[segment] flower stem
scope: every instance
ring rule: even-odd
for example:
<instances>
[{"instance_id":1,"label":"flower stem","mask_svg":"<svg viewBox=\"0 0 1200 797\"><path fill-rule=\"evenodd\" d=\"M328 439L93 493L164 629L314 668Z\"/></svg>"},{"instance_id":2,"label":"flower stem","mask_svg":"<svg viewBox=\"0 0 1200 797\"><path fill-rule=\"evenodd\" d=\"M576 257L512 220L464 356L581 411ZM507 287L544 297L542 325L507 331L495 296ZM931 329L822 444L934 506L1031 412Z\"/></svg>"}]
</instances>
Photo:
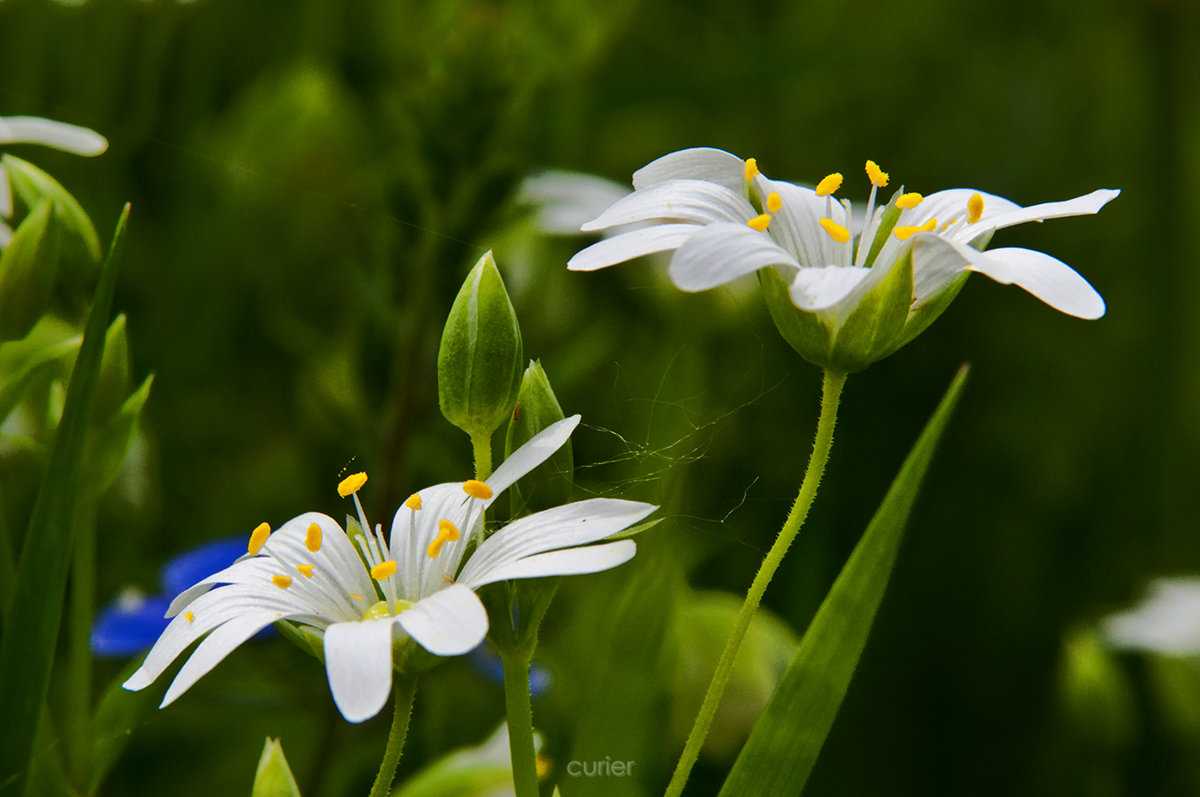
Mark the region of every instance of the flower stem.
<instances>
[{"instance_id":1,"label":"flower stem","mask_svg":"<svg viewBox=\"0 0 1200 797\"><path fill-rule=\"evenodd\" d=\"M846 377L845 373L826 371L824 375L821 409L812 450L798 494L775 542L765 557L748 591L732 632L727 642L671 780L665 793L667 797L678 797L682 792L715 716L720 700L730 678L737 655L750 623L772 578L802 525L813 502L829 456L841 393Z\"/></svg>"},{"instance_id":2,"label":"flower stem","mask_svg":"<svg viewBox=\"0 0 1200 797\"><path fill-rule=\"evenodd\" d=\"M491 434L471 434L471 440L475 463L475 478L481 481L485 480L491 475L492 467Z\"/></svg>"},{"instance_id":3,"label":"flower stem","mask_svg":"<svg viewBox=\"0 0 1200 797\"><path fill-rule=\"evenodd\" d=\"M512 770L516 797L538 797L538 779L532 722L532 711L529 675L531 656L521 652L508 653L501 651L503 670L507 723Z\"/></svg>"},{"instance_id":4,"label":"flower stem","mask_svg":"<svg viewBox=\"0 0 1200 797\"><path fill-rule=\"evenodd\" d=\"M368 797L385 797L390 794L392 782L405 744L416 688L416 679L412 677L398 677L393 684L394 700L394 712L383 759Z\"/></svg>"}]
</instances>

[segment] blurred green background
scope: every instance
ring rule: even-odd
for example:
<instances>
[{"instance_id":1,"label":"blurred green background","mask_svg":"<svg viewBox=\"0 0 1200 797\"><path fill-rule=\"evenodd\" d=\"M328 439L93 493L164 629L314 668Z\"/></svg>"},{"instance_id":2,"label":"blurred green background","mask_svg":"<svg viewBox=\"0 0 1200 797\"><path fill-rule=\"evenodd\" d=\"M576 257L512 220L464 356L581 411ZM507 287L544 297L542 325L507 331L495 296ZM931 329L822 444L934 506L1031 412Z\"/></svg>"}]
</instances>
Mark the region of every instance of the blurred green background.
<instances>
[{"instance_id":1,"label":"blurred green background","mask_svg":"<svg viewBox=\"0 0 1200 797\"><path fill-rule=\"evenodd\" d=\"M469 476L470 446L437 412L435 361L439 330L466 270L492 247L522 322L527 356L540 358L566 411L585 416L574 445L581 489L662 503L665 522L643 537L637 560L613 573L565 582L546 626L541 656L559 683L534 709L553 762L610 757L639 761L636 781L561 781L564 794L660 793L680 746L666 727L676 654L666 629L691 587L743 592L798 486L816 417L820 374L793 354L772 327L752 282L695 296L675 291L651 262L571 275L564 263L587 239L538 235L515 196L522 178L548 167L590 172L626 183L633 170L669 151L706 144L756 158L769 177L809 182L840 169L852 199L866 194L859 164L871 157L912 191L972 186L1030 205L1112 186L1124 193L1099 215L1003 231L996 244L1043 249L1076 267L1108 300L1108 316L1092 324L1060 315L1019 291L977 277L925 336L848 382L832 461L812 515L766 601L797 633L803 630L959 363L973 363L972 383L928 479L870 643L807 794L1175 794L1200 791L1200 738L1172 723L1140 659L1118 659L1133 701L1126 712L1103 683L1085 700L1062 700L1060 659L1066 632L1128 602L1155 573L1200 571L1195 493L1200 445L1200 287L1193 187L1200 175L1200 61L1186 53L1200 33L1197 5L1186 0L998 0L892 3L540 2L165 2L0 0L0 113L38 115L89 126L109 137L111 150L96 161L18 147L75 193L105 236L125 200L134 206L116 309L127 313L135 379L155 373L139 470L103 508L100 598L133 583L153 590L161 561L191 545L312 510L343 512L332 487L351 456L372 475L367 514L381 520L416 486ZM278 639L238 652L171 709L148 714L106 787L109 794L245 792L265 734L280 736L307 796L365 789L381 750L387 719L350 727L333 710L321 668ZM426 678L400 776L455 746L479 742L502 717L501 689L455 661ZM713 794L729 761L716 758L697 769L690 793ZM9 466L6 513L20 519L28 509ZM100 663L101 683L121 665Z\"/></svg>"}]
</instances>

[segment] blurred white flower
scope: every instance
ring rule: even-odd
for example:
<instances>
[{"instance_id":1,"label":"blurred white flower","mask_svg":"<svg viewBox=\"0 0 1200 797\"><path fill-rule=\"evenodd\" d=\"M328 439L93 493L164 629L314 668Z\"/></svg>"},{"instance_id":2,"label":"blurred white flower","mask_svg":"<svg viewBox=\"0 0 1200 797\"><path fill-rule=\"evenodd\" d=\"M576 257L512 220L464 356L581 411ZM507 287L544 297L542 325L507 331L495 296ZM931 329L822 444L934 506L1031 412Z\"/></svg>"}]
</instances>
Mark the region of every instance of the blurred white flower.
<instances>
[{"instance_id":1,"label":"blurred white flower","mask_svg":"<svg viewBox=\"0 0 1200 797\"><path fill-rule=\"evenodd\" d=\"M1181 656L1200 655L1200 578L1158 578L1148 586L1146 595L1140 603L1132 609L1110 615L1101 621L1101 632L1114 647Z\"/></svg>"}]
</instances>

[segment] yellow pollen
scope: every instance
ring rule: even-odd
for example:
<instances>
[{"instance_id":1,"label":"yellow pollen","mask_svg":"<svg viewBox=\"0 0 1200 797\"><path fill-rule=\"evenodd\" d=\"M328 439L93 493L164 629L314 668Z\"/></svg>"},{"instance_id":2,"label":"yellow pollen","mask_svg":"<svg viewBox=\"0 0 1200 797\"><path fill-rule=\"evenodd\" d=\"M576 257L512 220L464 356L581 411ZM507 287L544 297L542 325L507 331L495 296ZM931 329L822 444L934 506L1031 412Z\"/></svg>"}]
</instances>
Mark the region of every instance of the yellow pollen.
<instances>
[{"instance_id":1,"label":"yellow pollen","mask_svg":"<svg viewBox=\"0 0 1200 797\"><path fill-rule=\"evenodd\" d=\"M320 550L322 542L322 530L318 524L312 522L307 530L305 541L306 548L311 552L316 552Z\"/></svg>"},{"instance_id":2,"label":"yellow pollen","mask_svg":"<svg viewBox=\"0 0 1200 797\"><path fill-rule=\"evenodd\" d=\"M910 209L917 206L923 199L923 195L915 193L906 193L897 198L896 205L902 209Z\"/></svg>"},{"instance_id":3,"label":"yellow pollen","mask_svg":"<svg viewBox=\"0 0 1200 797\"><path fill-rule=\"evenodd\" d=\"M358 594L349 593L349 597L359 600L364 600L363 596L357 595Z\"/></svg>"},{"instance_id":4,"label":"yellow pollen","mask_svg":"<svg viewBox=\"0 0 1200 797\"><path fill-rule=\"evenodd\" d=\"M290 586L292 579L290 576L282 575L274 575L271 580L273 584L282 589L286 589Z\"/></svg>"},{"instance_id":5,"label":"yellow pollen","mask_svg":"<svg viewBox=\"0 0 1200 797\"><path fill-rule=\"evenodd\" d=\"M851 236L847 228L827 218L822 218L819 223L832 238L839 243L845 243L849 241Z\"/></svg>"},{"instance_id":6,"label":"yellow pollen","mask_svg":"<svg viewBox=\"0 0 1200 797\"><path fill-rule=\"evenodd\" d=\"M256 527L253 531L248 546L248 553L251 555L257 555L267 540L271 532L270 525L264 522Z\"/></svg>"},{"instance_id":7,"label":"yellow pollen","mask_svg":"<svg viewBox=\"0 0 1200 797\"><path fill-rule=\"evenodd\" d=\"M984 200L980 193L974 193L969 199L967 204L968 208L968 223L973 224L979 221L982 215L984 208Z\"/></svg>"},{"instance_id":8,"label":"yellow pollen","mask_svg":"<svg viewBox=\"0 0 1200 797\"><path fill-rule=\"evenodd\" d=\"M881 170L874 161L868 160L865 165L866 172L871 182L878 188L886 187L889 181L889 175Z\"/></svg>"},{"instance_id":9,"label":"yellow pollen","mask_svg":"<svg viewBox=\"0 0 1200 797\"><path fill-rule=\"evenodd\" d=\"M307 578L311 578L313 574L314 565L310 564L303 564L301 565L297 565L297 570L303 575Z\"/></svg>"},{"instance_id":10,"label":"yellow pollen","mask_svg":"<svg viewBox=\"0 0 1200 797\"><path fill-rule=\"evenodd\" d=\"M415 511L420 510L422 505L421 499L418 493L413 493L405 502L405 506Z\"/></svg>"},{"instance_id":11,"label":"yellow pollen","mask_svg":"<svg viewBox=\"0 0 1200 797\"><path fill-rule=\"evenodd\" d=\"M493 495L493 490L485 483L478 480L468 480L463 485L463 490L469 495L474 498L481 499L490 499Z\"/></svg>"},{"instance_id":12,"label":"yellow pollen","mask_svg":"<svg viewBox=\"0 0 1200 797\"><path fill-rule=\"evenodd\" d=\"M439 522L439 529L440 535L444 536L449 540L456 540L460 538L460 534L459 531L451 521L444 519Z\"/></svg>"},{"instance_id":13,"label":"yellow pollen","mask_svg":"<svg viewBox=\"0 0 1200 797\"><path fill-rule=\"evenodd\" d=\"M780 211L783 205L780 195L776 192L772 192L767 196L766 207L769 213L776 213Z\"/></svg>"},{"instance_id":14,"label":"yellow pollen","mask_svg":"<svg viewBox=\"0 0 1200 797\"><path fill-rule=\"evenodd\" d=\"M368 478L365 472L360 472L351 475L342 480L339 484L337 489L340 496L344 498L349 496L355 493L364 485Z\"/></svg>"},{"instance_id":15,"label":"yellow pollen","mask_svg":"<svg viewBox=\"0 0 1200 797\"><path fill-rule=\"evenodd\" d=\"M899 240L906 240L914 234L918 232L926 232L934 230L937 225L937 219L931 219L924 224L919 226L899 226L894 229L894 233Z\"/></svg>"},{"instance_id":16,"label":"yellow pollen","mask_svg":"<svg viewBox=\"0 0 1200 797\"><path fill-rule=\"evenodd\" d=\"M184 613L184 616L188 623L192 623L195 618L193 613L189 611Z\"/></svg>"},{"instance_id":17,"label":"yellow pollen","mask_svg":"<svg viewBox=\"0 0 1200 797\"><path fill-rule=\"evenodd\" d=\"M771 214L761 214L747 222L748 226L758 231L765 231L768 229L771 219Z\"/></svg>"},{"instance_id":18,"label":"yellow pollen","mask_svg":"<svg viewBox=\"0 0 1200 797\"><path fill-rule=\"evenodd\" d=\"M397 563L393 560L388 560L373 567L370 571L371 577L378 581L381 581L395 574L397 570Z\"/></svg>"},{"instance_id":19,"label":"yellow pollen","mask_svg":"<svg viewBox=\"0 0 1200 797\"><path fill-rule=\"evenodd\" d=\"M827 196L832 194L839 189L843 181L843 176L839 171L825 176L817 185L815 191L818 196Z\"/></svg>"},{"instance_id":20,"label":"yellow pollen","mask_svg":"<svg viewBox=\"0 0 1200 797\"><path fill-rule=\"evenodd\" d=\"M754 178L760 174L755 158L750 158L745 161L744 174L746 182L751 182Z\"/></svg>"}]
</instances>

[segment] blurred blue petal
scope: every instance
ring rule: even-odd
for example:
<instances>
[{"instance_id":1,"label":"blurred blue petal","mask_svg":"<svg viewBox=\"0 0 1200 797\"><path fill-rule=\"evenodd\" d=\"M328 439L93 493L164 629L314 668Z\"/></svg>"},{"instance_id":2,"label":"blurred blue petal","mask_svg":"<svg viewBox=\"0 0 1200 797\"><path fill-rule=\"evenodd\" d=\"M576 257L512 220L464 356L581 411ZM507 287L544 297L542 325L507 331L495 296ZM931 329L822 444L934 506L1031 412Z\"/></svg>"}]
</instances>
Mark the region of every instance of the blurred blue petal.
<instances>
[{"instance_id":1,"label":"blurred blue petal","mask_svg":"<svg viewBox=\"0 0 1200 797\"><path fill-rule=\"evenodd\" d=\"M247 553L247 539L243 536L225 538L193 548L169 560L161 572L161 581L165 595L173 597L207 577L222 570Z\"/></svg>"},{"instance_id":2,"label":"blurred blue petal","mask_svg":"<svg viewBox=\"0 0 1200 797\"><path fill-rule=\"evenodd\" d=\"M90 642L93 654L98 657L124 657L138 653L150 647L165 629L169 621L165 616L170 600L162 596L145 596L130 590L99 612L93 625Z\"/></svg>"},{"instance_id":3,"label":"blurred blue petal","mask_svg":"<svg viewBox=\"0 0 1200 797\"><path fill-rule=\"evenodd\" d=\"M475 670L488 679L498 684L503 684L503 666L500 657L490 644L485 643L478 646L467 655L467 659ZM530 687L531 695L536 698L547 692L553 685L553 678L548 669L535 663L531 663L530 670Z\"/></svg>"}]
</instances>

